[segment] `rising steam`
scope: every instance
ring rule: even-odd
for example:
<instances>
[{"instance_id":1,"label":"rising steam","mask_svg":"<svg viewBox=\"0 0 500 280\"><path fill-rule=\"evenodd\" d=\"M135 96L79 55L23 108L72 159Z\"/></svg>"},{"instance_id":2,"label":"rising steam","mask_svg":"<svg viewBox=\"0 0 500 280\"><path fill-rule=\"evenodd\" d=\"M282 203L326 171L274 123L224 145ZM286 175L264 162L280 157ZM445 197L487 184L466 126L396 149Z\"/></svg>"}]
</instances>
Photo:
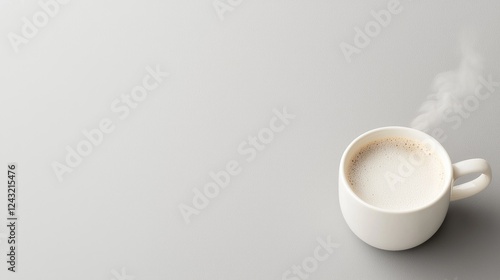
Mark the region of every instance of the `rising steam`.
<instances>
[{"instance_id":1,"label":"rising steam","mask_svg":"<svg viewBox=\"0 0 500 280\"><path fill-rule=\"evenodd\" d=\"M411 127L424 131L437 127L442 122L443 118L444 112L450 109L454 110L462 104L464 98L468 95L473 93L478 83L478 79L482 72L482 57L474 50L474 39L471 32L464 32L461 37L461 61L458 69L441 73L434 78L433 85L433 94L429 95L427 99L418 110L419 115L411 122Z\"/></svg>"}]
</instances>

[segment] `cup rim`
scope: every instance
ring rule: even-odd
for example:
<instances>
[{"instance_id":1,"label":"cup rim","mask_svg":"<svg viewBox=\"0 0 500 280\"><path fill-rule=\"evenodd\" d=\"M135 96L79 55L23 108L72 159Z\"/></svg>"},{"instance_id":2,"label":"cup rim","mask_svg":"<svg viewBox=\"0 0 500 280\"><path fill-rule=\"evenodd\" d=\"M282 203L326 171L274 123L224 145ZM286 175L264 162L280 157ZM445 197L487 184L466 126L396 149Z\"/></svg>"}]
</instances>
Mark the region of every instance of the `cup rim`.
<instances>
[{"instance_id":1,"label":"cup rim","mask_svg":"<svg viewBox=\"0 0 500 280\"><path fill-rule=\"evenodd\" d=\"M434 205L446 195L450 195L450 189L453 177L451 160L447 152L441 144L433 137L422 131L408 127L396 126L388 126L384 127L381 127L370 130L356 137L348 146L345 150L341 158L340 165L339 175L348 193L359 203L373 210L386 213L399 214L417 212L430 207ZM429 202L416 208L399 210L395 209L388 209L372 205L362 199L354 192L345 175L346 166L346 159L347 155L359 141L368 136L386 130L402 130L410 133L422 135L433 142L435 148L440 149L442 153L438 153L438 157L442 161L446 176L443 183L441 192Z\"/></svg>"}]
</instances>

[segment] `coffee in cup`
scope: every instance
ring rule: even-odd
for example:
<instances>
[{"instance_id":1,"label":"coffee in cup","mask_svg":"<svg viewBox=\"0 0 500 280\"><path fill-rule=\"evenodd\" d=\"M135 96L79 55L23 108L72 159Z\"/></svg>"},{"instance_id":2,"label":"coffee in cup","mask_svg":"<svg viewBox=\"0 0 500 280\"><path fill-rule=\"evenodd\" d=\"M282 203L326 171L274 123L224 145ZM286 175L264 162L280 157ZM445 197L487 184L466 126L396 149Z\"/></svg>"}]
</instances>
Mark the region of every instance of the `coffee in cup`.
<instances>
[{"instance_id":1,"label":"coffee in cup","mask_svg":"<svg viewBox=\"0 0 500 280\"><path fill-rule=\"evenodd\" d=\"M444 165L436 154L426 145L410 138L400 137L385 137L370 142L360 148L351 158L346 174L349 184L356 195L368 204L385 209L402 210L409 210L421 207L429 203L437 197L442 190L438 186L444 185Z\"/></svg>"}]
</instances>

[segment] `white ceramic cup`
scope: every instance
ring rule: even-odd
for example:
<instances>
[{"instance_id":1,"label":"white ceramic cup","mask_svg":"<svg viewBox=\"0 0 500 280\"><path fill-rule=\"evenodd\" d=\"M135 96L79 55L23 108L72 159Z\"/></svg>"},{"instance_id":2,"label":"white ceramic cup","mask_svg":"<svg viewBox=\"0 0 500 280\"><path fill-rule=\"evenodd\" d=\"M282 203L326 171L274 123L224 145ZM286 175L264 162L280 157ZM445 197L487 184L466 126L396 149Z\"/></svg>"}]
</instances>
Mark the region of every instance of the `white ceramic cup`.
<instances>
[{"instance_id":1,"label":"white ceramic cup","mask_svg":"<svg viewBox=\"0 0 500 280\"><path fill-rule=\"evenodd\" d=\"M339 171L339 200L342 213L350 229L362 240L372 246L386 250L402 250L414 247L428 240L440 227L446 215L450 201L459 200L474 195L487 187L491 180L491 170L489 164L483 159L471 159L452 164L448 154L439 142L425 133L414 129L403 127L384 127L369 131L356 138L346 149L341 159ZM374 206L364 201L354 193L347 179L349 164L352 157L356 155L360 148L375 140L388 137L403 137L423 142L428 147L432 148L444 165L444 184L435 187L441 189L438 195L430 202L421 207L410 210L400 210L386 209ZM454 185L454 180L462 176L473 173L482 173L478 177L468 182L458 185Z\"/></svg>"}]
</instances>

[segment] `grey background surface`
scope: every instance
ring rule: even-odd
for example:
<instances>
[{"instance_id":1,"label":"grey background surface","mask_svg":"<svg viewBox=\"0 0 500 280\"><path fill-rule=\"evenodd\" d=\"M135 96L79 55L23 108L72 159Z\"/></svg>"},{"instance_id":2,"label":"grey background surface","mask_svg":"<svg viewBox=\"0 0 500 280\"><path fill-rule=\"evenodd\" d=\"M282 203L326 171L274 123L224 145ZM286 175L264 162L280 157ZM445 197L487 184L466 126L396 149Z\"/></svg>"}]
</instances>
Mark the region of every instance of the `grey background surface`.
<instances>
[{"instance_id":1,"label":"grey background surface","mask_svg":"<svg viewBox=\"0 0 500 280\"><path fill-rule=\"evenodd\" d=\"M338 165L342 152L353 138L370 129L390 125L408 126L430 93L434 77L440 72L456 69L460 63L459 36L462 29L471 27L477 34L477 51L484 57L484 75L500 82L500 3L496 1L400 1L402 11L348 63L339 46L343 41L352 45L356 27L363 27L373 19L369 11L387 9L388 1L222 1L231 8L220 19L212 1L71 1L60 8L16 53L7 34L21 34L24 16L30 19L43 8L35 1L2 0L0 10L0 94L1 162L19 162L19 226L18 273L8 272L5 260L0 263L0 279L233 279L302 279L286 272L313 255L319 238L337 243L338 247L308 275L308 279L500 279L500 183L496 175L500 169L500 87L455 129L443 122L442 126L448 137L443 143L454 162L477 157L488 159L495 175L490 187L474 197L451 204L447 218L435 236L419 247L401 252L386 252L366 245L350 232L340 213L337 191ZM210 172L222 170L231 159L238 162L243 170L187 225L179 209L180 204L192 205L193 191L211 181ZM65 161L66 145L74 148L84 139L81 130L96 128L102 119L110 118L117 127L59 183L51 164ZM171 74L122 121L110 108L114 100L138 85L147 74L146 68L158 66ZM237 146L269 125L274 110L285 108L296 117L249 163ZM7 248L5 226L0 227L0 251L4 260ZM0 191L0 217L6 217L6 191Z\"/></svg>"}]
</instances>

